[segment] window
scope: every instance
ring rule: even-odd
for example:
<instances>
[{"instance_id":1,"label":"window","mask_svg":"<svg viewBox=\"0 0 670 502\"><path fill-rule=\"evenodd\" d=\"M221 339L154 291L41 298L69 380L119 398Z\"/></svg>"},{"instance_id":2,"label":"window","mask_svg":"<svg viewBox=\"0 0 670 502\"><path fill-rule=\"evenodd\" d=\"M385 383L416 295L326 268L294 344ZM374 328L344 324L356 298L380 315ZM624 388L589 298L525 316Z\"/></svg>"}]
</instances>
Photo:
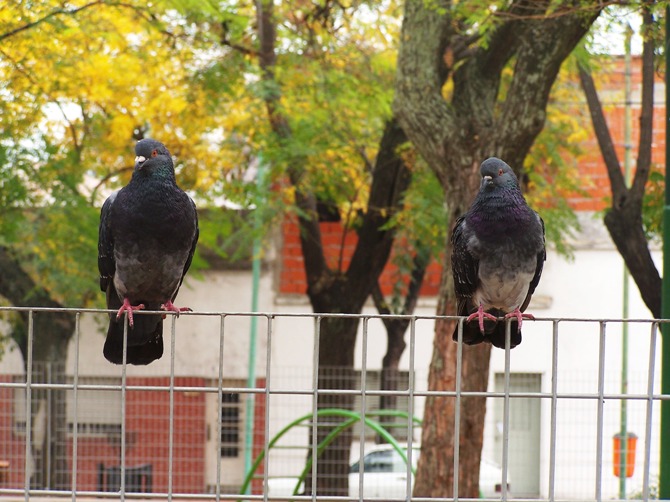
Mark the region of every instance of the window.
<instances>
[{"instance_id":1,"label":"window","mask_svg":"<svg viewBox=\"0 0 670 502\"><path fill-rule=\"evenodd\" d=\"M239 455L240 435L240 394L222 394L221 417L221 457L236 457Z\"/></svg>"}]
</instances>

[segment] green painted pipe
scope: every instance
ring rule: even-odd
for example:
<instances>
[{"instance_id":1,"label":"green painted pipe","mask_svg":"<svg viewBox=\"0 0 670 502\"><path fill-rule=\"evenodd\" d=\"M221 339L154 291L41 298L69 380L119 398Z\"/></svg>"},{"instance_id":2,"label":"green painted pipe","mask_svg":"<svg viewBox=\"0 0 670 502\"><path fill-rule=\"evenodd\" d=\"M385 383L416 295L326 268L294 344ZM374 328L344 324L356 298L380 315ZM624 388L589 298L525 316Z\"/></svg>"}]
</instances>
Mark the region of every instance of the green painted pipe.
<instances>
[{"instance_id":1,"label":"green painted pipe","mask_svg":"<svg viewBox=\"0 0 670 502\"><path fill-rule=\"evenodd\" d=\"M670 6L666 6L665 13L665 56L666 60L665 85L666 96L665 145L665 204L663 210L663 268L662 291L662 319L670 319L670 186L668 182L670 178L670 81L667 70L670 66ZM659 499L670 499L670 400L662 400L660 406L661 410L660 447ZM670 395L670 326L662 323L661 328L663 342L662 345L661 394Z\"/></svg>"},{"instance_id":2,"label":"green painted pipe","mask_svg":"<svg viewBox=\"0 0 670 502\"><path fill-rule=\"evenodd\" d=\"M255 405L255 395L251 393L246 397L244 435L245 440L244 459L244 468L246 473L251 467L253 440L253 432ZM258 305L261 259L261 239L257 234L253 240L252 257L252 289L251 312L258 312ZM258 321L257 316L253 315L250 320L250 327L247 382L247 388L254 388L256 384L255 368L256 364L257 329ZM257 184L260 193L262 189L264 180L264 166L262 156L259 154L258 161ZM258 202L254 214L254 231L258 233L262 223L259 213Z\"/></svg>"}]
</instances>

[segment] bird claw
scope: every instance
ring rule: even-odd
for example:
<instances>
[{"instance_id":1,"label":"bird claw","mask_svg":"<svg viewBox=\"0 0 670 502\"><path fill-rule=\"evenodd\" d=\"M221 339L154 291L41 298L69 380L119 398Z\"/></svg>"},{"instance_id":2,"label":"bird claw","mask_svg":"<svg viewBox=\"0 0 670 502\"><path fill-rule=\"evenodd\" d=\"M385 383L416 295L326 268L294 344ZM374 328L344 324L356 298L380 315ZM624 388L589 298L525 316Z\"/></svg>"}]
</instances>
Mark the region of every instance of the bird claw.
<instances>
[{"instance_id":1,"label":"bird claw","mask_svg":"<svg viewBox=\"0 0 670 502\"><path fill-rule=\"evenodd\" d=\"M127 312L128 319L128 323L131 328L134 326L133 311L137 310L141 310L145 308L144 304L140 304L136 306L131 305L128 299L124 298L123 304L119 309L116 316L117 320L122 316L124 312Z\"/></svg>"},{"instance_id":2,"label":"bird claw","mask_svg":"<svg viewBox=\"0 0 670 502\"><path fill-rule=\"evenodd\" d=\"M518 331L520 331L522 326L522 320L524 319L535 320L534 316L531 314L522 313L517 307L514 311L505 315L505 319L511 318L515 318L518 323Z\"/></svg>"},{"instance_id":3,"label":"bird claw","mask_svg":"<svg viewBox=\"0 0 670 502\"><path fill-rule=\"evenodd\" d=\"M161 305L161 309L167 311L176 312L178 317L181 312L188 312L192 311L192 309L188 307L176 307L169 299L167 302ZM165 318L165 315L162 317Z\"/></svg>"},{"instance_id":4,"label":"bird claw","mask_svg":"<svg viewBox=\"0 0 670 502\"><path fill-rule=\"evenodd\" d=\"M485 318L493 321L497 321L497 317L494 316L483 310L483 307L480 303L478 310L466 318L466 322L469 322L475 319L478 319L479 328L481 333L485 333L484 324L484 320Z\"/></svg>"}]
</instances>

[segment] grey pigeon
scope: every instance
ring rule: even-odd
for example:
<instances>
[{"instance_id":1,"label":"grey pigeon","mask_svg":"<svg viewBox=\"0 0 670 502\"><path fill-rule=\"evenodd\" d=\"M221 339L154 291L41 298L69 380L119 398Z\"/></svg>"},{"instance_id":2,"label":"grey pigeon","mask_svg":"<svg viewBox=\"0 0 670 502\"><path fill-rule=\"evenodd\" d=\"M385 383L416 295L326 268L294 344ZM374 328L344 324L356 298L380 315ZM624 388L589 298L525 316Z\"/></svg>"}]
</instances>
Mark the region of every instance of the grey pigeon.
<instances>
[{"instance_id":1,"label":"grey pigeon","mask_svg":"<svg viewBox=\"0 0 670 502\"><path fill-rule=\"evenodd\" d=\"M163 352L163 314L132 315L134 311L143 309L181 312L191 309L175 307L173 303L192 260L199 234L197 212L193 200L176 185L173 161L169 152L163 144L153 139L142 139L135 146L135 167L130 183L107 198L102 208L99 230L98 263L101 290L106 292L107 308L117 310L117 315L111 314L103 354L111 363L122 364L123 328L123 312L128 315L127 363L140 365L147 364L161 357Z\"/></svg>"},{"instance_id":2,"label":"grey pigeon","mask_svg":"<svg viewBox=\"0 0 670 502\"><path fill-rule=\"evenodd\" d=\"M513 170L502 160L491 157L481 164L480 171L483 178L479 192L467 213L458 219L451 237L453 247L451 261L457 304L458 316L468 316L463 325L463 341L468 344L476 344L487 341L500 348L505 348L505 322L498 322L499 317L512 318L510 347L514 347L521 342L522 319L533 319L532 315L524 313L539 282L546 256L543 219L526 204ZM453 339L458 340L458 325L453 333Z\"/></svg>"}]
</instances>

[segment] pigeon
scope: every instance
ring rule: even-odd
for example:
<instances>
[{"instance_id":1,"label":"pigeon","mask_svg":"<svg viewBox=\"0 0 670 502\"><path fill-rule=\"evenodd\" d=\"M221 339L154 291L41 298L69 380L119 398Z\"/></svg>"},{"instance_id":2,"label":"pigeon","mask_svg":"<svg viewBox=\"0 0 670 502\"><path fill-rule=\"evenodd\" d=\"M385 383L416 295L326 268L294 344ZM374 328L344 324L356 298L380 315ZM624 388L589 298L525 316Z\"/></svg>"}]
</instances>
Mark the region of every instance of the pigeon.
<instances>
[{"instance_id":1,"label":"pigeon","mask_svg":"<svg viewBox=\"0 0 670 502\"><path fill-rule=\"evenodd\" d=\"M186 307L178 308L173 303L194 255L199 235L198 219L194 201L176 185L173 161L169 152L163 144L153 139L142 139L135 146L135 165L131 180L126 186L110 195L101 208L98 248L98 263L101 290L106 293L107 308L117 310L117 314L111 314L103 353L106 359L115 364L123 364L124 312L128 318L127 364L146 365L163 355L163 314L132 315L137 310L184 312L190 310Z\"/></svg>"},{"instance_id":2,"label":"pigeon","mask_svg":"<svg viewBox=\"0 0 670 502\"><path fill-rule=\"evenodd\" d=\"M467 317L463 324L463 342L471 345L486 342L505 349L506 322L499 322L500 318L512 318L510 347L514 347L521 343L521 328L523 319L534 319L533 315L524 313L539 282L546 257L544 223L540 216L528 206L521 192L518 181L512 169L503 160L493 157L484 161L480 167L482 180L479 192L467 213L458 218L451 236L452 250L451 260L458 315ZM458 332L457 325L452 338L457 342Z\"/></svg>"}]
</instances>

